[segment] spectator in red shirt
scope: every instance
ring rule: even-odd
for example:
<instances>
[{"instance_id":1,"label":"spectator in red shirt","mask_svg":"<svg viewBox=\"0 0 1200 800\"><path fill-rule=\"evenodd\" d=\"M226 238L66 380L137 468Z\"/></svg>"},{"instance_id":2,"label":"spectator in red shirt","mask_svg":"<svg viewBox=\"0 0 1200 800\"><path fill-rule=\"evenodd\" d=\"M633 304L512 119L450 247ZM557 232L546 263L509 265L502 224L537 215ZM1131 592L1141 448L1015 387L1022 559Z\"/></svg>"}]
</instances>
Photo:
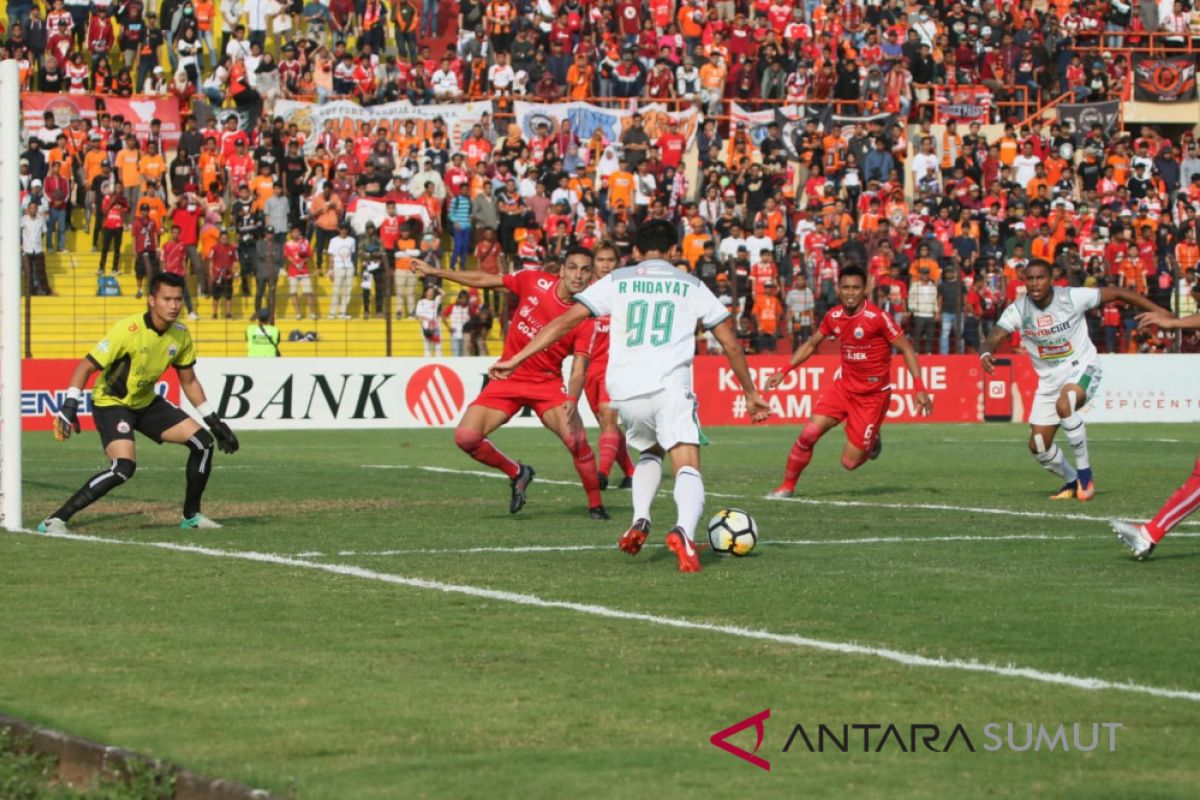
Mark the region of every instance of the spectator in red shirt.
<instances>
[{"instance_id":1,"label":"spectator in red shirt","mask_svg":"<svg viewBox=\"0 0 1200 800\"><path fill-rule=\"evenodd\" d=\"M213 303L213 319L218 319L223 300L225 319L232 319L232 305L233 283L236 276L238 261L237 247L230 243L228 231L222 231L217 242L208 254L209 270L209 281Z\"/></svg>"}]
</instances>

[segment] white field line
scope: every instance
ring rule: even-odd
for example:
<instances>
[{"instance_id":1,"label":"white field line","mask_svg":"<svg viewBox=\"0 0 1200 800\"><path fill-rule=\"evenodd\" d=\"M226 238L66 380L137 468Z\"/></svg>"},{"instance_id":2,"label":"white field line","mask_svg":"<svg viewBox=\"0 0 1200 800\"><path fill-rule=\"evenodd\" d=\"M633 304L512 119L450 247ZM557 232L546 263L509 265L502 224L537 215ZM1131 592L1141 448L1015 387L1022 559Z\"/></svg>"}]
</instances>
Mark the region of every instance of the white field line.
<instances>
[{"instance_id":1,"label":"white field line","mask_svg":"<svg viewBox=\"0 0 1200 800\"><path fill-rule=\"evenodd\" d=\"M407 555L474 554L512 554L595 551L617 551L615 544L578 544L567 545L496 546L455 548L395 549L372 551L343 550L330 552L302 552L290 556L296 558L371 557ZM1028 534L1022 535L978 536L962 535L915 537L871 537L821 540L807 539L764 540L759 543L766 546L820 546L825 545L848 546L879 544L911 544L961 542L981 543L1011 541L1071 541L1095 538L1070 535ZM662 548L664 544L646 543L643 548ZM1183 534L1195 536L1199 534Z\"/></svg>"},{"instance_id":2,"label":"white field line","mask_svg":"<svg viewBox=\"0 0 1200 800\"><path fill-rule=\"evenodd\" d=\"M1141 684L1043 671L1028 667L981 662L976 660L936 658L892 649L817 639L756 629L627 611L599 605L545 599L532 595L385 573L349 565L314 562L276 554L227 550L166 542L137 542L67 533L33 535L97 544L151 548L194 555L262 563L316 571L410 588L462 595L488 600L540 608L564 610L595 617L623 620L679 629L711 633L845 655L870 657L913 667L957 670L1024 680L1091 691L1111 690L1200 703L1200 691L1164 688Z\"/></svg>"},{"instance_id":3,"label":"white field line","mask_svg":"<svg viewBox=\"0 0 1200 800\"><path fill-rule=\"evenodd\" d=\"M1163 443L1178 444L1193 443L1193 440L1186 440L1174 438L1120 438L1100 437L1089 435L1087 439L1089 444L1126 443ZM1023 431L1022 435L1011 438L976 438L940 437L935 440L944 443L968 443L972 444L985 443L1012 444L1021 445L1026 441Z\"/></svg>"},{"instance_id":4,"label":"white field line","mask_svg":"<svg viewBox=\"0 0 1200 800\"><path fill-rule=\"evenodd\" d=\"M770 498L756 495L728 494L705 491L708 497L737 500L763 500L817 506L851 508L867 508L910 511L915 510L968 513L1038 519L1108 523L1112 517L1081 514L1028 511L1009 509L922 503L886 503L866 501L822 499L798 497L788 498ZM412 470L507 480L506 476L497 472L416 465L363 464L364 469L397 470ZM579 487L578 481L545 479L536 477L533 483ZM1189 526L1200 525L1200 520L1181 523ZM1139 515L1124 515L1119 518L1139 519Z\"/></svg>"}]
</instances>

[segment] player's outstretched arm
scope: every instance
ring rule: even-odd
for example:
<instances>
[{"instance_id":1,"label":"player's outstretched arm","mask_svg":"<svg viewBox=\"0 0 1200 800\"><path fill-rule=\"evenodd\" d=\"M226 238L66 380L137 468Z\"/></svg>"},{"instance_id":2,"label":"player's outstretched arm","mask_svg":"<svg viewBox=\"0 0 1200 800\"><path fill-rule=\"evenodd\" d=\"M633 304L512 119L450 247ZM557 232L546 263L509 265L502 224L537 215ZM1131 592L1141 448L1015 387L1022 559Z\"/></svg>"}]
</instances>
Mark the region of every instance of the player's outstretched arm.
<instances>
[{"instance_id":1,"label":"player's outstretched arm","mask_svg":"<svg viewBox=\"0 0 1200 800\"><path fill-rule=\"evenodd\" d=\"M721 346L728 361L743 389L752 421L757 422L765 421L769 417L771 412L767 403L762 399L754 385L748 366L745 354L742 349L728 317L711 331Z\"/></svg>"},{"instance_id":2,"label":"player's outstretched arm","mask_svg":"<svg viewBox=\"0 0 1200 800\"><path fill-rule=\"evenodd\" d=\"M929 416L932 412L932 399L928 393L921 377L918 356L909 338L902 333L890 343L900 353L913 380L913 384L916 389L915 400L924 415Z\"/></svg>"},{"instance_id":3,"label":"player's outstretched arm","mask_svg":"<svg viewBox=\"0 0 1200 800\"><path fill-rule=\"evenodd\" d=\"M90 358L86 357L79 361L72 372L65 398L53 423L53 428L56 440L63 441L67 439L74 433L81 433L82 429L78 419L78 407L83 391L91 377L99 368Z\"/></svg>"},{"instance_id":4,"label":"player's outstretched arm","mask_svg":"<svg viewBox=\"0 0 1200 800\"><path fill-rule=\"evenodd\" d=\"M1145 328L1153 326L1168 330L1174 329L1193 330L1200 329L1200 314L1194 314L1176 319L1170 312L1162 311L1146 312L1138 315L1139 328Z\"/></svg>"},{"instance_id":5,"label":"player's outstretched arm","mask_svg":"<svg viewBox=\"0 0 1200 800\"><path fill-rule=\"evenodd\" d=\"M773 391L780 386L785 376L802 364L814 354L825 337L821 332L817 331L794 352L791 359L787 370L771 375L766 384L766 388Z\"/></svg>"},{"instance_id":6,"label":"player's outstretched arm","mask_svg":"<svg viewBox=\"0 0 1200 800\"><path fill-rule=\"evenodd\" d=\"M995 367L993 352L998 348L1005 338L1012 335L1012 331L1006 329L997 324L993 331L988 337L984 343L980 352L981 364L984 370L989 374L993 374Z\"/></svg>"},{"instance_id":7,"label":"player's outstretched arm","mask_svg":"<svg viewBox=\"0 0 1200 800\"><path fill-rule=\"evenodd\" d=\"M1124 302L1132 306L1143 309L1145 312L1170 314L1167 310L1154 303L1147 297L1122 287L1105 287L1100 289L1100 305L1117 301Z\"/></svg>"},{"instance_id":8,"label":"player's outstretched arm","mask_svg":"<svg viewBox=\"0 0 1200 800\"><path fill-rule=\"evenodd\" d=\"M228 425L208 403L203 389L192 367L177 368L181 389L188 401L197 409L216 441L219 449L228 454L236 453L240 446L239 441Z\"/></svg>"},{"instance_id":9,"label":"player's outstretched arm","mask_svg":"<svg viewBox=\"0 0 1200 800\"><path fill-rule=\"evenodd\" d=\"M505 287L501 275L493 275L479 271L455 271L438 268L418 259L411 259L411 263L415 271L422 275L450 281L458 284L475 288L494 289L501 289Z\"/></svg>"},{"instance_id":10,"label":"player's outstretched arm","mask_svg":"<svg viewBox=\"0 0 1200 800\"><path fill-rule=\"evenodd\" d=\"M493 379L500 380L509 377L516 368L527 359L549 347L590 315L589 309L581 303L576 303L567 311L553 320L539 331L522 350L510 358L496 363L489 369L489 376Z\"/></svg>"}]
</instances>

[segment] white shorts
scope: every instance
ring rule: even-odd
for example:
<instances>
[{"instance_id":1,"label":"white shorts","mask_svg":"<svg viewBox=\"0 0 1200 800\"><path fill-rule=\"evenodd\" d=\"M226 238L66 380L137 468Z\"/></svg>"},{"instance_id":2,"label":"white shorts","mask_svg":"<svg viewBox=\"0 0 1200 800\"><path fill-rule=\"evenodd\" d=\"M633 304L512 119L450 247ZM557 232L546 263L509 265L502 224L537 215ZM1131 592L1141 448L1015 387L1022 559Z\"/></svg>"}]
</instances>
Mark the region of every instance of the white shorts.
<instances>
[{"instance_id":1,"label":"white shorts","mask_svg":"<svg viewBox=\"0 0 1200 800\"><path fill-rule=\"evenodd\" d=\"M618 413L626 434L628 444L640 451L659 445L666 451L679 444L700 444L701 438L698 416L698 406L695 396L690 390L679 387L667 387L655 393L612 402L612 406Z\"/></svg>"},{"instance_id":2,"label":"white shorts","mask_svg":"<svg viewBox=\"0 0 1200 800\"><path fill-rule=\"evenodd\" d=\"M306 274L298 276L289 276L288 281L289 285L289 289L292 294L301 293L312 293L312 285L311 276Z\"/></svg>"},{"instance_id":3,"label":"white shorts","mask_svg":"<svg viewBox=\"0 0 1200 800\"><path fill-rule=\"evenodd\" d=\"M1073 363L1059 367L1052 374L1041 377L1033 400L1029 417L1029 424L1040 426L1056 426L1062 423L1057 411L1057 402L1062 388L1069 384L1077 384L1083 388L1085 404L1093 398L1100 384L1102 375L1098 360L1078 363Z\"/></svg>"}]
</instances>

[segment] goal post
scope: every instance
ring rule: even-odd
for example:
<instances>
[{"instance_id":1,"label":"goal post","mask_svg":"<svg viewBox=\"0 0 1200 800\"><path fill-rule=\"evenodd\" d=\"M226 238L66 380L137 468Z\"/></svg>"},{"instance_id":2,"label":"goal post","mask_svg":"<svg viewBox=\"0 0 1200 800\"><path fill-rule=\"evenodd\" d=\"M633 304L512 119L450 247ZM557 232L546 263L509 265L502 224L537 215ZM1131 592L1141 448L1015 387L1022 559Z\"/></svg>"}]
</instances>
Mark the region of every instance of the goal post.
<instances>
[{"instance_id":1,"label":"goal post","mask_svg":"<svg viewBox=\"0 0 1200 800\"><path fill-rule=\"evenodd\" d=\"M22 458L21 301L22 279L21 270L19 168L21 115L18 64L14 59L0 61L0 526L10 530L22 530Z\"/></svg>"}]
</instances>

